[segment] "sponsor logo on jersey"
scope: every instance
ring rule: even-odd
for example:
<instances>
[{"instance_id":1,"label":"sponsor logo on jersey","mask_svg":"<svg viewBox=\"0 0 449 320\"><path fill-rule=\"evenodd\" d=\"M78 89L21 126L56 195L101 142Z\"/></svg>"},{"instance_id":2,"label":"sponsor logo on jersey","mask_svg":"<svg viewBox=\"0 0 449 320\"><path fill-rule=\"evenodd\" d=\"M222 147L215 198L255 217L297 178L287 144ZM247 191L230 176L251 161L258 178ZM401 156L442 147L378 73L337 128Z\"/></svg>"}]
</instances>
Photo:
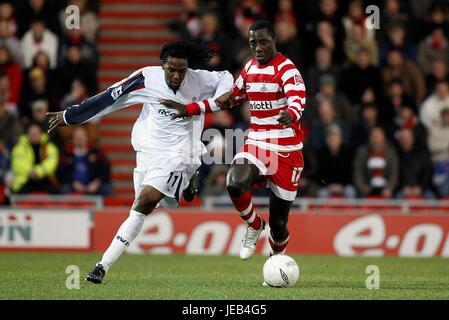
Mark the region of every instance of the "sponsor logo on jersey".
<instances>
[{"instance_id":1,"label":"sponsor logo on jersey","mask_svg":"<svg viewBox=\"0 0 449 320\"><path fill-rule=\"evenodd\" d=\"M256 101L258 102L251 101L250 104L250 110L272 110L273 108L271 101Z\"/></svg>"},{"instance_id":2,"label":"sponsor logo on jersey","mask_svg":"<svg viewBox=\"0 0 449 320\"><path fill-rule=\"evenodd\" d=\"M169 110L164 109L160 109L159 108L158 113L164 116L171 116L177 114Z\"/></svg>"},{"instance_id":3,"label":"sponsor logo on jersey","mask_svg":"<svg viewBox=\"0 0 449 320\"><path fill-rule=\"evenodd\" d=\"M296 85L303 83L303 81L300 75L299 74L295 74L294 78L295 82L295 84L298 84Z\"/></svg>"}]
</instances>

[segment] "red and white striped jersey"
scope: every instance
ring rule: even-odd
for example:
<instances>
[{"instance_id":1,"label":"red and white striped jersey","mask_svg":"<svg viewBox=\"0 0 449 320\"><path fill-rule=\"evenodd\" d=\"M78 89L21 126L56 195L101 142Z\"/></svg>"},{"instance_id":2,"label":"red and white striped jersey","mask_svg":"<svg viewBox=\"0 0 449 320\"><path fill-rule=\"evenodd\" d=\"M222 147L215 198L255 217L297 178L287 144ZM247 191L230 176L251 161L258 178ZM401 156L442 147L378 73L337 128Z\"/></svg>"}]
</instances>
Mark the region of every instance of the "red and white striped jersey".
<instances>
[{"instance_id":1,"label":"red and white striped jersey","mask_svg":"<svg viewBox=\"0 0 449 320\"><path fill-rule=\"evenodd\" d=\"M299 121L304 110L306 99L306 95L305 86L301 74L292 62L282 54L278 53L276 57L269 63L265 65L259 65L255 58L248 62L242 70L234 85L233 94L237 100L249 100L249 106L251 114L251 118L247 143L255 145L265 149L281 152L285 152L302 149L303 132ZM292 125L286 128L277 121L280 110L286 110L292 118Z\"/></svg>"},{"instance_id":2,"label":"red and white striped jersey","mask_svg":"<svg viewBox=\"0 0 449 320\"><path fill-rule=\"evenodd\" d=\"M299 121L305 108L306 98L306 90L301 74L291 61L280 53L277 53L276 57L266 65L259 65L255 58L248 62L242 70L233 87L233 94L237 102L249 100L251 116L248 138L246 143L255 145L261 148L279 152L287 152L302 149L303 132ZM186 110L188 115L192 115L210 112L222 111L211 98L200 102L187 105ZM286 110L292 118L292 123L290 127L285 127L277 121L280 110Z\"/></svg>"}]
</instances>

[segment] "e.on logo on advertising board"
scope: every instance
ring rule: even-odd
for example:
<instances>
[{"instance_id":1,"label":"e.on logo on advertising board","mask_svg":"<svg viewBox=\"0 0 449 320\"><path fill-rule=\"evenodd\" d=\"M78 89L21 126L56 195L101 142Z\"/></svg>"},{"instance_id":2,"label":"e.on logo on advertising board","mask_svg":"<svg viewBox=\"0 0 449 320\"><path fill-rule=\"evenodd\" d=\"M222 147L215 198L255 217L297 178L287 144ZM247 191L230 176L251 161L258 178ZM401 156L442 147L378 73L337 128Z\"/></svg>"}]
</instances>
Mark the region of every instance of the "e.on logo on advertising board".
<instances>
[{"instance_id":1,"label":"e.on logo on advertising board","mask_svg":"<svg viewBox=\"0 0 449 320\"><path fill-rule=\"evenodd\" d=\"M335 213L317 214L292 212L289 219L289 228L291 237L287 251L292 254L332 254L346 256L384 256L429 257L436 256L449 257L449 215L430 215L366 214L360 215ZM246 227L238 215L231 211L212 212L202 211L175 211L159 210L147 217L141 233L129 247L128 252L136 254L151 253L159 253L163 254L178 253L210 255L218 255L223 254L238 255L241 243ZM128 213L96 212L93 236L93 250L105 251L120 225L127 217ZM269 229L264 231L258 243L257 252L268 256L269 248L267 238ZM263 218L267 219L267 214L262 213Z\"/></svg>"},{"instance_id":2,"label":"e.on logo on advertising board","mask_svg":"<svg viewBox=\"0 0 449 320\"><path fill-rule=\"evenodd\" d=\"M91 241L90 237L91 227L91 223L90 212L83 210L39 210L17 209L0 210L0 250L5 249L39 249L43 250L62 249L89 250Z\"/></svg>"}]
</instances>

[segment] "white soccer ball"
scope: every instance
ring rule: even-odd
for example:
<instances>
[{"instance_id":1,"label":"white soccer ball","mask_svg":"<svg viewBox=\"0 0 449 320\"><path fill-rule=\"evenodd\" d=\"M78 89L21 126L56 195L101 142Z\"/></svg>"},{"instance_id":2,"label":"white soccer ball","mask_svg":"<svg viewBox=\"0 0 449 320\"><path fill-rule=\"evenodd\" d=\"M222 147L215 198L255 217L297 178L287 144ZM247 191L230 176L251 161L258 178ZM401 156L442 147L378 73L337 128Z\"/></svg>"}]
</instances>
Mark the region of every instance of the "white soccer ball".
<instances>
[{"instance_id":1,"label":"white soccer ball","mask_svg":"<svg viewBox=\"0 0 449 320\"><path fill-rule=\"evenodd\" d=\"M277 254L270 257L265 263L263 267L263 277L268 286L275 287L291 287L295 285L299 278L300 271L299 267L297 263L294 259L287 255L283 254Z\"/></svg>"}]
</instances>

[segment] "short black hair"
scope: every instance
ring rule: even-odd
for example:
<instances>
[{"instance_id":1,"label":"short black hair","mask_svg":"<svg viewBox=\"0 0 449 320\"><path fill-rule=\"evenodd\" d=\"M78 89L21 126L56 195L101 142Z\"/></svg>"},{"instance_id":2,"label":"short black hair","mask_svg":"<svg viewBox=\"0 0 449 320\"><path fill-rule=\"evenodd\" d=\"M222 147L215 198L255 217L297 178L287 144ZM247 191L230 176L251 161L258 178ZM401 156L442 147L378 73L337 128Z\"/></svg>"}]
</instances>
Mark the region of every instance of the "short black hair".
<instances>
[{"instance_id":1,"label":"short black hair","mask_svg":"<svg viewBox=\"0 0 449 320\"><path fill-rule=\"evenodd\" d=\"M178 41L176 42L169 43L163 46L160 52L160 59L164 64L169 57L180 58L188 60L188 67L192 69L205 68L210 60L214 56L214 52L206 46L195 43L195 42Z\"/></svg>"},{"instance_id":2,"label":"short black hair","mask_svg":"<svg viewBox=\"0 0 449 320\"><path fill-rule=\"evenodd\" d=\"M250 26L249 31L254 31L262 29L266 29L268 34L270 35L272 39L276 38L275 30L273 25L270 21L264 20L258 20Z\"/></svg>"}]
</instances>

